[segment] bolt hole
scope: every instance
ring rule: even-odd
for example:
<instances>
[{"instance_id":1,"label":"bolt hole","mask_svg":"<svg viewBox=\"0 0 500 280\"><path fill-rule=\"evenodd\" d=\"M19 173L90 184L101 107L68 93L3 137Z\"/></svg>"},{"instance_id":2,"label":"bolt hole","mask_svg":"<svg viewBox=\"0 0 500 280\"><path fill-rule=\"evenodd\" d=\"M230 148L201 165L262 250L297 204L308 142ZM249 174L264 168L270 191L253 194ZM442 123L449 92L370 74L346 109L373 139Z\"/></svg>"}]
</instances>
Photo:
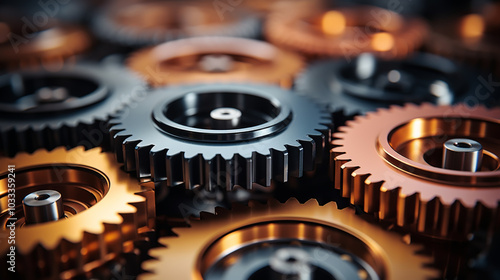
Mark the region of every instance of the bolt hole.
<instances>
[{"instance_id":1,"label":"bolt hole","mask_svg":"<svg viewBox=\"0 0 500 280\"><path fill-rule=\"evenodd\" d=\"M286 259L286 262L289 263L293 263L297 262L297 259L293 257L290 257Z\"/></svg>"},{"instance_id":2,"label":"bolt hole","mask_svg":"<svg viewBox=\"0 0 500 280\"><path fill-rule=\"evenodd\" d=\"M455 142L453 145L459 148L472 148L472 144L465 142Z\"/></svg>"}]
</instances>

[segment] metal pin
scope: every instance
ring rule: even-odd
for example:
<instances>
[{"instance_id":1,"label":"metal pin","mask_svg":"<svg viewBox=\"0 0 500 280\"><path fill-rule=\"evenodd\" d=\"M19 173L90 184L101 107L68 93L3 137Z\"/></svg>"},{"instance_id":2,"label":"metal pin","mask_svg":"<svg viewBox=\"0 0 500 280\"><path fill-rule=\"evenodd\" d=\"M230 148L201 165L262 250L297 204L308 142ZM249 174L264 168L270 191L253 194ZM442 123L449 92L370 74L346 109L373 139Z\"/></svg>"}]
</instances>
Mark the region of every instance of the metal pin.
<instances>
[{"instance_id":1,"label":"metal pin","mask_svg":"<svg viewBox=\"0 0 500 280\"><path fill-rule=\"evenodd\" d=\"M442 167L448 169L466 171L475 172L480 171L482 162L483 152L482 146L479 142L469 139L455 138L457 139L451 139L445 142L443 146L443 160Z\"/></svg>"},{"instance_id":2,"label":"metal pin","mask_svg":"<svg viewBox=\"0 0 500 280\"><path fill-rule=\"evenodd\" d=\"M26 224L34 224L41 223L58 220L64 217L64 212L63 208L62 197L60 193L56 191L52 190L41 190L28 194L23 200L23 206Z\"/></svg>"}]
</instances>

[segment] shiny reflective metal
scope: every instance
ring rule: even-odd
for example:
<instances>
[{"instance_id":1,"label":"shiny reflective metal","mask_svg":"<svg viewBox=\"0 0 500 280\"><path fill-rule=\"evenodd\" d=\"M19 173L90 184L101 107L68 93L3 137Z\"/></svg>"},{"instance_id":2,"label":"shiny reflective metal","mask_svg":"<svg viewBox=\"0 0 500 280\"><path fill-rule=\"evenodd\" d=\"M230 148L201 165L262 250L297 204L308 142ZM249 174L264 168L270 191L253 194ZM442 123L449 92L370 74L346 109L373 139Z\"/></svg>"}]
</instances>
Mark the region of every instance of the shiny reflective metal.
<instances>
[{"instance_id":1,"label":"shiny reflective metal","mask_svg":"<svg viewBox=\"0 0 500 280\"><path fill-rule=\"evenodd\" d=\"M25 219L27 224L31 224L42 223L52 221L56 221L64 217L63 201L60 193L54 190L40 190L29 194L22 200L23 206L23 210Z\"/></svg>"},{"instance_id":2,"label":"shiny reflective metal","mask_svg":"<svg viewBox=\"0 0 500 280\"><path fill-rule=\"evenodd\" d=\"M446 141L443 145L443 152L442 167L448 169L465 171L476 172L481 170L482 163L483 151L482 147L480 143L470 139L456 138Z\"/></svg>"}]
</instances>

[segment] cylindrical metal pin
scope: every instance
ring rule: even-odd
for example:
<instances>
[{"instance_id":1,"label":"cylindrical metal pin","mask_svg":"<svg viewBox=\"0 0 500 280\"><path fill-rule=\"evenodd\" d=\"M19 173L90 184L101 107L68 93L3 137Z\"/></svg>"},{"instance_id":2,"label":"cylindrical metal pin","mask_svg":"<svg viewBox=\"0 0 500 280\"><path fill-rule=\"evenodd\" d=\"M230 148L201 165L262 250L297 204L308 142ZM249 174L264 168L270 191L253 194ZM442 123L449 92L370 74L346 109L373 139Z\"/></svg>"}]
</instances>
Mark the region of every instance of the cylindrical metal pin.
<instances>
[{"instance_id":1,"label":"cylindrical metal pin","mask_svg":"<svg viewBox=\"0 0 500 280\"><path fill-rule=\"evenodd\" d=\"M64 212L61 193L53 190L41 190L28 194L23 200L23 206L26 224L34 224L41 223L58 220L64 217Z\"/></svg>"},{"instance_id":2,"label":"cylindrical metal pin","mask_svg":"<svg viewBox=\"0 0 500 280\"><path fill-rule=\"evenodd\" d=\"M443 146L443 160L442 167L447 169L465 171L475 172L480 171L482 162L483 152L482 145L476 141L469 139L455 138L457 139L451 139L445 142Z\"/></svg>"},{"instance_id":3,"label":"cylindrical metal pin","mask_svg":"<svg viewBox=\"0 0 500 280\"><path fill-rule=\"evenodd\" d=\"M275 272L273 279L278 279L283 280L287 279L302 280L308 280L312 279L312 275L313 271L310 262L310 258L309 254L305 251L298 248L282 248L277 250L270 259L270 265L271 269Z\"/></svg>"}]
</instances>

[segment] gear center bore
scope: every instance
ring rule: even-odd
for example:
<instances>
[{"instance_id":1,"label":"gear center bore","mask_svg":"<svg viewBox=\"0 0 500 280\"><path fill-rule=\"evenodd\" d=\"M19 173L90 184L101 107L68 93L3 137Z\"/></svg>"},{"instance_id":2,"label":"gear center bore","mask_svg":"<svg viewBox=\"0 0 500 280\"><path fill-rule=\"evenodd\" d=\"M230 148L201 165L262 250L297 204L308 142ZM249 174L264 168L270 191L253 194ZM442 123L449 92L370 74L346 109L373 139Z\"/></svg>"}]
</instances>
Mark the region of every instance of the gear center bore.
<instances>
[{"instance_id":1,"label":"gear center bore","mask_svg":"<svg viewBox=\"0 0 500 280\"><path fill-rule=\"evenodd\" d=\"M63 164L65 165L52 164L31 167L21 170L17 170L16 175L16 196L15 207L9 207L15 209L15 215L18 219L15 226L30 226L35 224L48 222L66 218L77 214L91 207L100 201L108 192L110 188L109 181L105 175L91 167ZM0 177L0 205L8 206L8 189L9 179L5 174ZM8 208L0 209L0 226L5 228L9 221L10 214Z\"/></svg>"},{"instance_id":2,"label":"gear center bore","mask_svg":"<svg viewBox=\"0 0 500 280\"><path fill-rule=\"evenodd\" d=\"M274 98L263 95L257 92L248 93L240 92L191 92L175 100L160 104L154 109L152 117L159 130L170 135L192 141L229 142L248 141L278 133L287 127L293 117L290 107Z\"/></svg>"},{"instance_id":3,"label":"gear center bore","mask_svg":"<svg viewBox=\"0 0 500 280\"><path fill-rule=\"evenodd\" d=\"M54 113L64 111L73 110L91 105L101 101L107 97L108 91L106 87L99 84L99 82L89 77L75 77L53 73L46 73L41 75L25 74L13 74L0 79L0 112L7 113L33 114L36 113Z\"/></svg>"}]
</instances>

